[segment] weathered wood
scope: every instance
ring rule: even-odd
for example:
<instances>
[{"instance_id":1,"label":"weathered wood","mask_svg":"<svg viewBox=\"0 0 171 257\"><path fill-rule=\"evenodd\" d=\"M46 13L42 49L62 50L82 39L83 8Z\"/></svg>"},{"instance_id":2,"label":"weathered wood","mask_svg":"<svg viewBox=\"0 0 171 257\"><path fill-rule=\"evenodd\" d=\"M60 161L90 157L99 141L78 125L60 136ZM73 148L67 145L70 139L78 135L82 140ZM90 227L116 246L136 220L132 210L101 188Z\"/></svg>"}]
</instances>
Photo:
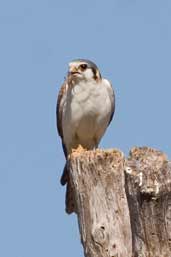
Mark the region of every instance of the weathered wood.
<instances>
[{"instance_id":1,"label":"weathered wood","mask_svg":"<svg viewBox=\"0 0 171 257\"><path fill-rule=\"evenodd\" d=\"M135 257L171 257L171 167L167 159L166 155L159 151L146 147L141 148L135 148L131 150L130 155L126 163L126 189L130 214L132 231L133 241L133 252Z\"/></svg>"},{"instance_id":2,"label":"weathered wood","mask_svg":"<svg viewBox=\"0 0 171 257\"><path fill-rule=\"evenodd\" d=\"M80 153L71 154L70 165L70 176L74 192L79 224L82 242L84 247L85 257L126 257L124 256L131 257L132 253L132 243L131 230L128 206L124 186L125 181L124 176L124 157L122 153L116 150L108 151L103 151L98 150L94 151L88 151Z\"/></svg>"},{"instance_id":3,"label":"weathered wood","mask_svg":"<svg viewBox=\"0 0 171 257\"><path fill-rule=\"evenodd\" d=\"M77 151L71 154L68 166L70 173L70 183L69 188L73 204L66 208L70 214L73 210L77 213L81 237L85 255L87 257L171 257L171 164L167 159L166 155L159 151L146 147L141 148L133 148L127 160L121 152L116 150Z\"/></svg>"}]
</instances>

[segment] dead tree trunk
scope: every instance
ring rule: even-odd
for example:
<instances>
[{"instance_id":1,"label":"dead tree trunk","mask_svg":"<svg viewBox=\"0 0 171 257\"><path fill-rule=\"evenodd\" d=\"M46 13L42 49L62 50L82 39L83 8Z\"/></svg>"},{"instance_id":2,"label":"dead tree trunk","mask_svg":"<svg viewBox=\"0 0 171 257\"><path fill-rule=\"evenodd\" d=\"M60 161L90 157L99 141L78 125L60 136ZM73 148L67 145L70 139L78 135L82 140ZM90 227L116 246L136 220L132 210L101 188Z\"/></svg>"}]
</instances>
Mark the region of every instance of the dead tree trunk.
<instances>
[{"instance_id":1,"label":"dead tree trunk","mask_svg":"<svg viewBox=\"0 0 171 257\"><path fill-rule=\"evenodd\" d=\"M69 188L73 198L74 204L73 210L77 213L82 243L84 248L85 257L171 257L171 164L163 153L146 147L142 148L135 148L131 150L129 158L125 159L123 153L117 150L101 151L103 150L74 152L71 156L68 165L70 172L70 179ZM71 212L68 207L67 208L68 212Z\"/></svg>"}]
</instances>

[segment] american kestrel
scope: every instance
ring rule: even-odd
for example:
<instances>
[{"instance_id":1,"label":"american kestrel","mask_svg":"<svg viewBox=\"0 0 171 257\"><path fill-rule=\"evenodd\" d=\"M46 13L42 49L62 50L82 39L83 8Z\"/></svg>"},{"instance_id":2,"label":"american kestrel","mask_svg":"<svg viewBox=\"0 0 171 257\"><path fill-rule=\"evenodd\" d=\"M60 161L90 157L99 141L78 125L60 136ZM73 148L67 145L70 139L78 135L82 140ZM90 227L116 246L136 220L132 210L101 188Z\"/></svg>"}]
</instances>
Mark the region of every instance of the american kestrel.
<instances>
[{"instance_id":1,"label":"american kestrel","mask_svg":"<svg viewBox=\"0 0 171 257\"><path fill-rule=\"evenodd\" d=\"M69 69L67 77L59 92L56 111L57 117L57 129L62 141L63 148L66 159L66 161L73 148L74 150L80 145L88 150L97 148L101 139L112 119L115 108L115 98L113 89L111 83L107 79L103 78L96 64L88 60L80 59L69 62ZM66 164L61 179L61 184L64 185L67 181L68 177Z\"/></svg>"}]
</instances>

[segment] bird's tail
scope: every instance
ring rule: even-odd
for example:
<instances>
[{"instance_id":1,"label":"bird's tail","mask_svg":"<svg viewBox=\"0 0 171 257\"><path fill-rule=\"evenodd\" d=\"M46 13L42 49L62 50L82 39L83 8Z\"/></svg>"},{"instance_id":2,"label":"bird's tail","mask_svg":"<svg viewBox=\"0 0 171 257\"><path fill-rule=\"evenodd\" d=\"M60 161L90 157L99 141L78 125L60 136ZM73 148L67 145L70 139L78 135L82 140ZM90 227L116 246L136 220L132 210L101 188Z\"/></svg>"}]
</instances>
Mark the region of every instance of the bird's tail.
<instances>
[{"instance_id":1,"label":"bird's tail","mask_svg":"<svg viewBox=\"0 0 171 257\"><path fill-rule=\"evenodd\" d=\"M67 162L66 162L64 167L62 175L60 181L61 185L65 185L68 181L69 177L67 166Z\"/></svg>"},{"instance_id":2,"label":"bird's tail","mask_svg":"<svg viewBox=\"0 0 171 257\"><path fill-rule=\"evenodd\" d=\"M65 200L66 208L65 208L67 213L70 214L73 212L76 212L75 205L73 189L71 183L69 175L68 167L67 166L67 161L64 167L60 182L61 182L62 185L65 185L66 183L66 198Z\"/></svg>"}]
</instances>

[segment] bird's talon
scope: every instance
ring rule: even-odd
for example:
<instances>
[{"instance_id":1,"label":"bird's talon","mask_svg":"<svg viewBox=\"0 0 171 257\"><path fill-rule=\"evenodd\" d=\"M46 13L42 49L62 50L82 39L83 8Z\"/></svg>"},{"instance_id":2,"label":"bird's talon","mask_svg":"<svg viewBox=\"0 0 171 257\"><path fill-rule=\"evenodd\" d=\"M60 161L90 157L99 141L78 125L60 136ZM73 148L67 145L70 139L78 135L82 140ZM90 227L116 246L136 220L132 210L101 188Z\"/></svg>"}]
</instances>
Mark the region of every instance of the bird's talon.
<instances>
[{"instance_id":1,"label":"bird's talon","mask_svg":"<svg viewBox=\"0 0 171 257\"><path fill-rule=\"evenodd\" d=\"M87 151L87 149L82 147L83 146L79 144L77 148L73 149L72 148L72 153L77 152L81 153L85 151Z\"/></svg>"}]
</instances>

